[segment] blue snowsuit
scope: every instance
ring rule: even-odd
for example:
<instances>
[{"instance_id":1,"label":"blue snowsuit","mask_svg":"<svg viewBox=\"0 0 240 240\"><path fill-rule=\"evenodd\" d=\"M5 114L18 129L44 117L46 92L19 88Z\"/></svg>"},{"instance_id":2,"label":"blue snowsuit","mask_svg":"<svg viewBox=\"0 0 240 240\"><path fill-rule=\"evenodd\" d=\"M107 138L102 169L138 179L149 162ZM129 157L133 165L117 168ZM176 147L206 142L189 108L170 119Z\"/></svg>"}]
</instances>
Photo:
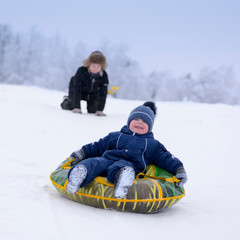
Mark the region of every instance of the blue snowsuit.
<instances>
[{"instance_id":1,"label":"blue snowsuit","mask_svg":"<svg viewBox=\"0 0 240 240\"><path fill-rule=\"evenodd\" d=\"M136 174L140 172L145 172L147 164L153 164L170 172L176 175L176 171L179 167L183 167L182 163L179 159L174 157L160 142L154 139L152 132L142 135L134 133L125 125L121 130L121 131L109 133L108 135L97 142L85 145L82 148L85 154L85 159L79 163L85 165L87 169L87 177L81 185L81 187L84 187L98 176L101 175L107 176L109 181L114 182L114 176L120 169L126 166L130 166L134 169Z\"/></svg>"}]
</instances>

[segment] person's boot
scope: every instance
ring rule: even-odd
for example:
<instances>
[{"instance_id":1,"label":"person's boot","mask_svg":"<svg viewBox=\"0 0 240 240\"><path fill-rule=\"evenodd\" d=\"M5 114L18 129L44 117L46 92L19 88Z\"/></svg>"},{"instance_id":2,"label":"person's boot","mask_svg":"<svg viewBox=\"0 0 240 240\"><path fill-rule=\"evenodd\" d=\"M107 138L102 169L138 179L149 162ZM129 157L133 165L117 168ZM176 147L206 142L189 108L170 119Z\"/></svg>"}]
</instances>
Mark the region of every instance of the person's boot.
<instances>
[{"instance_id":1,"label":"person's boot","mask_svg":"<svg viewBox=\"0 0 240 240\"><path fill-rule=\"evenodd\" d=\"M69 193L74 194L76 193L85 179L87 175L87 170L85 166L81 164L75 166L71 171L68 177L68 183L66 188Z\"/></svg>"},{"instance_id":2,"label":"person's boot","mask_svg":"<svg viewBox=\"0 0 240 240\"><path fill-rule=\"evenodd\" d=\"M63 102L60 104L62 109L66 110L70 110L71 109L70 104L69 97L68 96L64 96L63 98Z\"/></svg>"},{"instance_id":3,"label":"person's boot","mask_svg":"<svg viewBox=\"0 0 240 240\"><path fill-rule=\"evenodd\" d=\"M119 199L121 199L125 197L127 195L128 191L128 190L132 185L135 178L135 172L133 168L129 166L126 166L119 170L119 172L117 172L114 178L115 191L114 196Z\"/></svg>"},{"instance_id":4,"label":"person's boot","mask_svg":"<svg viewBox=\"0 0 240 240\"><path fill-rule=\"evenodd\" d=\"M68 100L68 96L65 95L63 98L63 101Z\"/></svg>"}]
</instances>

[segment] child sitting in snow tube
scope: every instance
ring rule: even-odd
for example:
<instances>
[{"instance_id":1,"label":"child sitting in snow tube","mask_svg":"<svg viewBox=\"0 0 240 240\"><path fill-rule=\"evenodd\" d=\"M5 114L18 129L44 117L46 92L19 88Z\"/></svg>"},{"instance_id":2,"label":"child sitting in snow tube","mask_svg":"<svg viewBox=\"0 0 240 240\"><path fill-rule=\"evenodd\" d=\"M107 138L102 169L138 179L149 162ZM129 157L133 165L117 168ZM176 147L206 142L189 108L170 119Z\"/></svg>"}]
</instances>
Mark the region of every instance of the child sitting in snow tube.
<instances>
[{"instance_id":1,"label":"child sitting in snow tube","mask_svg":"<svg viewBox=\"0 0 240 240\"><path fill-rule=\"evenodd\" d=\"M115 198L114 193L114 187L113 183L109 182L105 176L99 176L86 186L80 189L74 194L70 194L66 189L68 182L67 175L72 166L72 162L76 159L71 160L68 158L51 174L50 178L55 188L64 196L74 201L90 206L105 209L111 209L124 212L141 213L147 214L159 212L162 209L170 207L181 200L186 195L183 187L176 186L176 183L180 181L174 177L171 173L154 165L148 165L145 173L139 173L136 177L125 198L121 199Z\"/></svg>"},{"instance_id":2,"label":"child sitting in snow tube","mask_svg":"<svg viewBox=\"0 0 240 240\"><path fill-rule=\"evenodd\" d=\"M156 113L156 107L154 102L145 102L144 104L132 110L127 121L127 125L122 128L121 131L109 133L108 135L97 142L85 145L79 150L72 153L69 159L75 159L72 163L73 165L68 173L68 182L65 189L71 194L75 194L80 188L84 188L100 175L105 175L110 182L114 183L115 188L114 193L114 197L117 199L123 199L127 196L129 188L131 187L137 174L146 172L146 165L153 164L173 174L176 178L180 180L176 185L181 188L187 181L187 175L182 162L171 154L160 142L154 139L152 129Z\"/></svg>"}]
</instances>

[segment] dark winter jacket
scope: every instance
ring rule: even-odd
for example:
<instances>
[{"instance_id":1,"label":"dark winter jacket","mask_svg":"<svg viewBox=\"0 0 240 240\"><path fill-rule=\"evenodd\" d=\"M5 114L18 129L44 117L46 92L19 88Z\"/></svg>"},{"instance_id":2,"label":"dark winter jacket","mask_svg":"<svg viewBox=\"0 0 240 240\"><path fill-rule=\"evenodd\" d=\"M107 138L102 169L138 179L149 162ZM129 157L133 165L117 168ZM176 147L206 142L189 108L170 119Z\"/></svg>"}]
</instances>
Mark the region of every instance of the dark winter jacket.
<instances>
[{"instance_id":1,"label":"dark winter jacket","mask_svg":"<svg viewBox=\"0 0 240 240\"><path fill-rule=\"evenodd\" d=\"M97 157L103 157L107 159L112 160L118 161L123 159L133 163L136 173L143 172L145 171L148 164L154 164L159 167L167 170L175 175L178 168L183 166L182 162L176 158L169 152L166 149L160 142L154 139L152 132L147 134L141 135L134 133L125 125L120 132L113 132L97 142L92 143L86 145L82 147L86 158Z\"/></svg>"},{"instance_id":2,"label":"dark winter jacket","mask_svg":"<svg viewBox=\"0 0 240 240\"><path fill-rule=\"evenodd\" d=\"M97 76L94 76L90 73L89 72L87 67L80 67L77 71L75 75L71 79L69 86L69 100L71 104L72 109L77 108L81 108L80 105L80 100L85 100L87 101L92 100L96 101L96 111L102 111L104 108L107 94L108 82L109 84L107 72L103 71L101 72L103 73Z\"/></svg>"}]
</instances>

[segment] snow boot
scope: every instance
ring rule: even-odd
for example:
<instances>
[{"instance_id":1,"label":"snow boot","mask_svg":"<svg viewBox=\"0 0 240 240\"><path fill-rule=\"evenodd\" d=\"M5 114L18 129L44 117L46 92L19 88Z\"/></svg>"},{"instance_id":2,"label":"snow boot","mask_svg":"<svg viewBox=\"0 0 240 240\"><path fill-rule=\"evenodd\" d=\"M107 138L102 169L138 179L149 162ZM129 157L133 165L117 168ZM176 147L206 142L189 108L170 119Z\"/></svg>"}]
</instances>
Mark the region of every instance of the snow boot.
<instances>
[{"instance_id":1,"label":"snow boot","mask_svg":"<svg viewBox=\"0 0 240 240\"><path fill-rule=\"evenodd\" d=\"M128 190L132 185L135 178L135 172L133 168L129 166L127 166L120 169L120 171L116 173L114 183L115 187L115 191L114 196L119 199L122 199L127 195L128 191Z\"/></svg>"},{"instance_id":2,"label":"snow boot","mask_svg":"<svg viewBox=\"0 0 240 240\"><path fill-rule=\"evenodd\" d=\"M85 166L81 164L78 165L72 169L68 177L68 183L66 188L69 193L74 194L76 193L85 179L87 175L87 170Z\"/></svg>"},{"instance_id":3,"label":"snow boot","mask_svg":"<svg viewBox=\"0 0 240 240\"><path fill-rule=\"evenodd\" d=\"M60 105L62 109L67 110L71 110L71 106L70 101L68 96L64 96L63 99L63 101Z\"/></svg>"},{"instance_id":4,"label":"snow boot","mask_svg":"<svg viewBox=\"0 0 240 240\"><path fill-rule=\"evenodd\" d=\"M63 102L65 100L68 100L68 96L65 95L63 98Z\"/></svg>"}]
</instances>

